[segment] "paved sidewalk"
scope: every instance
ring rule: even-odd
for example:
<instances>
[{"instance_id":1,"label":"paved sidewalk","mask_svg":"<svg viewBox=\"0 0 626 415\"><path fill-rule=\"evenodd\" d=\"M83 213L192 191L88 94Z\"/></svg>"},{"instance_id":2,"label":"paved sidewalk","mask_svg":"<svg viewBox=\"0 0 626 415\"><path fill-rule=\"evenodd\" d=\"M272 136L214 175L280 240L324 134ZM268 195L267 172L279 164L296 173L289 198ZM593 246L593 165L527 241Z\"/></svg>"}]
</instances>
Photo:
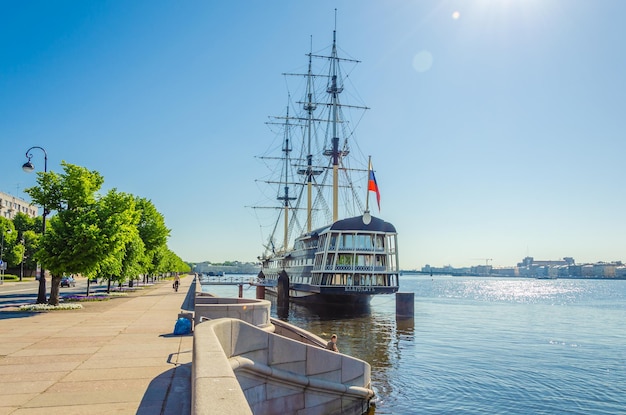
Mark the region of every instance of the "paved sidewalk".
<instances>
[{"instance_id":1,"label":"paved sidewalk","mask_svg":"<svg viewBox=\"0 0 626 415\"><path fill-rule=\"evenodd\" d=\"M143 289L126 297L114 298L105 302L83 303L84 309L41 313L0 312L0 415L61 414L190 414L190 380L193 336L173 336L174 325L194 277L182 277L179 292L174 292L170 280Z\"/></svg>"}]
</instances>

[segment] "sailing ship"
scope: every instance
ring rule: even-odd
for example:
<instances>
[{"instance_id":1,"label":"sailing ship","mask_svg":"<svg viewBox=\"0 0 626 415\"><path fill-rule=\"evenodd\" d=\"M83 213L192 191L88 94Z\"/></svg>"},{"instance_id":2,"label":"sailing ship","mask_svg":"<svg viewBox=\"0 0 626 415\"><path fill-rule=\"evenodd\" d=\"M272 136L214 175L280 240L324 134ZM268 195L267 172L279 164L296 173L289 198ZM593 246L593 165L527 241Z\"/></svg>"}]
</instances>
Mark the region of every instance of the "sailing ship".
<instances>
[{"instance_id":1,"label":"sailing ship","mask_svg":"<svg viewBox=\"0 0 626 415\"><path fill-rule=\"evenodd\" d=\"M351 142L354 138L354 131L345 114L354 110L362 111L369 108L361 105L348 105L340 101L344 88L343 64L357 64L357 60L338 56L336 26L329 54L308 53L308 71L300 74L283 74L302 78L303 100L291 105L296 108L296 115L290 115L289 104L285 116L275 117L271 125L280 125L281 157L261 157L267 159L280 160L279 179L265 181L278 186L279 215L274 223L272 232L259 259L262 265L259 277L268 293L278 295L279 305L281 300L313 305L328 305L350 307L368 305L373 295L395 293L399 285L399 268L397 234L395 227L390 223L371 215L369 208L369 194L375 192L380 210L380 196L370 157L365 168L363 156L360 169L352 167ZM313 72L313 60L322 60L325 72ZM290 235L300 232L290 247ZM282 229L282 244L275 237ZM365 208L359 195L365 196Z\"/></svg>"}]
</instances>

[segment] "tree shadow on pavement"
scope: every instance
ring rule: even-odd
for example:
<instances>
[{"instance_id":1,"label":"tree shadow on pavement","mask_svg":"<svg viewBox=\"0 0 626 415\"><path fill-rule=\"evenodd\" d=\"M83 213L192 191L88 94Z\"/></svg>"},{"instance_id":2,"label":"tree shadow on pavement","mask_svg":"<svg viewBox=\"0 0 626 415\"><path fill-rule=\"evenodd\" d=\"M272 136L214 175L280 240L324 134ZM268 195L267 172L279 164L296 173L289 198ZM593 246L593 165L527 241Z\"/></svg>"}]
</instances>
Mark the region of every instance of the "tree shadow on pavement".
<instances>
[{"instance_id":1,"label":"tree shadow on pavement","mask_svg":"<svg viewBox=\"0 0 626 415\"><path fill-rule=\"evenodd\" d=\"M3 320L21 318L32 317L38 314L37 312L14 311L0 311L0 320Z\"/></svg>"},{"instance_id":2,"label":"tree shadow on pavement","mask_svg":"<svg viewBox=\"0 0 626 415\"><path fill-rule=\"evenodd\" d=\"M189 415L191 411L191 363L180 365L164 372L152 380L145 393L136 414L139 415Z\"/></svg>"}]
</instances>

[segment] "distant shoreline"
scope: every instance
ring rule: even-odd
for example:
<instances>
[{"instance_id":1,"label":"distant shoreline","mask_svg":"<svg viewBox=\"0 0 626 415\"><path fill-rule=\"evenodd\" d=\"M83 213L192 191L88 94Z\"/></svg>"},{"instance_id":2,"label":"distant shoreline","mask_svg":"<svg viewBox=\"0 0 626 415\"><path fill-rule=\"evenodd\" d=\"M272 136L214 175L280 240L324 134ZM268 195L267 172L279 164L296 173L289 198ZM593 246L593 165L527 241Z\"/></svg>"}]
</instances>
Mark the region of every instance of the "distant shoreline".
<instances>
[{"instance_id":1,"label":"distant shoreline","mask_svg":"<svg viewBox=\"0 0 626 415\"><path fill-rule=\"evenodd\" d=\"M510 275L488 274L466 273L461 273L439 272L435 271L431 272L407 270L408 271L400 271L400 275L431 275L459 277L482 277L505 278L534 279L563 279L586 280L626 280L626 277L614 277L592 276L559 276L556 278L542 278L539 276L514 276Z\"/></svg>"}]
</instances>

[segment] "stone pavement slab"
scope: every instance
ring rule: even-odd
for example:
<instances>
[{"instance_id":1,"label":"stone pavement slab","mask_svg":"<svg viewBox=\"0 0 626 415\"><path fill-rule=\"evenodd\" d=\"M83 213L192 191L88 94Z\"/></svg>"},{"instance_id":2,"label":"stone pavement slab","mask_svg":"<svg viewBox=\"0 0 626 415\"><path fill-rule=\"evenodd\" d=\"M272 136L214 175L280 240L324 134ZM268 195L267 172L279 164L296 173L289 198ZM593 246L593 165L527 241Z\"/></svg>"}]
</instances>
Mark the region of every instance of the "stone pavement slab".
<instances>
[{"instance_id":1,"label":"stone pavement slab","mask_svg":"<svg viewBox=\"0 0 626 415\"><path fill-rule=\"evenodd\" d=\"M190 385L193 336L173 336L174 325L194 277L188 276L181 279L181 287L177 293L172 290L170 281L161 282L132 293L127 297L115 297L108 301L93 303L82 303L85 309L40 313L11 312L4 309L0 313L0 414L24 415L87 414L189 414L191 396Z\"/></svg>"}]
</instances>

